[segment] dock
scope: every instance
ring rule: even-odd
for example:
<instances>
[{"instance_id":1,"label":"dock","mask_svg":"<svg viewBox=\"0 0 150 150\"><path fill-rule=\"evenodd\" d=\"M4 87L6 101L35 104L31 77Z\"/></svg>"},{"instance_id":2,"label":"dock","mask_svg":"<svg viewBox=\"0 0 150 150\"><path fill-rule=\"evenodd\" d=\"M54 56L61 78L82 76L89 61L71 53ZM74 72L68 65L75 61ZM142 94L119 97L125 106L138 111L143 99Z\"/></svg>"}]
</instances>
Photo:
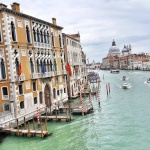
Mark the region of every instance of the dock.
<instances>
[{"instance_id":1,"label":"dock","mask_svg":"<svg viewBox=\"0 0 150 150\"><path fill-rule=\"evenodd\" d=\"M39 135L43 138L47 136L48 135L48 131L40 131L32 130L18 129L20 130L11 128L9 129L3 129L2 132L9 133L10 134L14 134L19 136L22 135L27 135L28 137L33 136Z\"/></svg>"},{"instance_id":2,"label":"dock","mask_svg":"<svg viewBox=\"0 0 150 150\"><path fill-rule=\"evenodd\" d=\"M41 119L53 120L57 121L66 120L66 122L71 121L71 116L40 116Z\"/></svg>"},{"instance_id":3,"label":"dock","mask_svg":"<svg viewBox=\"0 0 150 150\"><path fill-rule=\"evenodd\" d=\"M77 108L73 108L72 110L72 114L77 115L82 115L82 107L80 106ZM84 114L88 114L88 113L92 112L93 108L93 106L86 106L84 109Z\"/></svg>"}]
</instances>

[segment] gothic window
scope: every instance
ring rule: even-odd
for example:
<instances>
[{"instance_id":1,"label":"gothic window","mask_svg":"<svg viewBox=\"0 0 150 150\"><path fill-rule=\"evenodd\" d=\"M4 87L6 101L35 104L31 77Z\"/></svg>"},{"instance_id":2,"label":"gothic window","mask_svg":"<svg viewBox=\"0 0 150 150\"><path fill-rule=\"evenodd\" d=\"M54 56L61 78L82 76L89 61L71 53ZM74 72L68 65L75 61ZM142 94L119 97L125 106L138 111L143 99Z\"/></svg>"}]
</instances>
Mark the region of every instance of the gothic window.
<instances>
[{"instance_id":1,"label":"gothic window","mask_svg":"<svg viewBox=\"0 0 150 150\"><path fill-rule=\"evenodd\" d=\"M15 60L16 72L17 76L18 75L19 69L19 62L17 57Z\"/></svg>"},{"instance_id":2,"label":"gothic window","mask_svg":"<svg viewBox=\"0 0 150 150\"><path fill-rule=\"evenodd\" d=\"M60 47L62 47L61 38L60 34L59 36L59 41Z\"/></svg>"},{"instance_id":3,"label":"gothic window","mask_svg":"<svg viewBox=\"0 0 150 150\"><path fill-rule=\"evenodd\" d=\"M47 43L46 36L46 32L44 30L44 43Z\"/></svg>"},{"instance_id":4,"label":"gothic window","mask_svg":"<svg viewBox=\"0 0 150 150\"><path fill-rule=\"evenodd\" d=\"M41 43L43 43L43 33L41 29L40 33L41 37Z\"/></svg>"},{"instance_id":5,"label":"gothic window","mask_svg":"<svg viewBox=\"0 0 150 150\"><path fill-rule=\"evenodd\" d=\"M30 38L30 31L28 25L26 25L26 30L27 42L30 43L31 43Z\"/></svg>"},{"instance_id":6,"label":"gothic window","mask_svg":"<svg viewBox=\"0 0 150 150\"><path fill-rule=\"evenodd\" d=\"M54 59L54 71L57 71L57 66L56 59Z\"/></svg>"},{"instance_id":7,"label":"gothic window","mask_svg":"<svg viewBox=\"0 0 150 150\"><path fill-rule=\"evenodd\" d=\"M0 42L2 42L2 38L1 29L0 32Z\"/></svg>"},{"instance_id":8,"label":"gothic window","mask_svg":"<svg viewBox=\"0 0 150 150\"><path fill-rule=\"evenodd\" d=\"M37 72L40 73L40 64L38 58L37 61Z\"/></svg>"},{"instance_id":9,"label":"gothic window","mask_svg":"<svg viewBox=\"0 0 150 150\"><path fill-rule=\"evenodd\" d=\"M37 41L36 36L36 32L34 27L33 30L33 34L35 43Z\"/></svg>"},{"instance_id":10,"label":"gothic window","mask_svg":"<svg viewBox=\"0 0 150 150\"><path fill-rule=\"evenodd\" d=\"M50 38L49 33L48 31L47 33L47 43L49 44L50 43L49 38Z\"/></svg>"},{"instance_id":11,"label":"gothic window","mask_svg":"<svg viewBox=\"0 0 150 150\"><path fill-rule=\"evenodd\" d=\"M54 87L53 92L53 97L55 100L56 96L56 91Z\"/></svg>"},{"instance_id":12,"label":"gothic window","mask_svg":"<svg viewBox=\"0 0 150 150\"><path fill-rule=\"evenodd\" d=\"M2 79L5 79L6 77L5 64L3 59L1 58L0 66L1 76Z\"/></svg>"},{"instance_id":13,"label":"gothic window","mask_svg":"<svg viewBox=\"0 0 150 150\"><path fill-rule=\"evenodd\" d=\"M39 94L40 105L41 104L43 103L43 96L41 91Z\"/></svg>"},{"instance_id":14,"label":"gothic window","mask_svg":"<svg viewBox=\"0 0 150 150\"><path fill-rule=\"evenodd\" d=\"M11 27L12 39L14 41L16 41L16 33L14 23L15 22L11 21Z\"/></svg>"},{"instance_id":15,"label":"gothic window","mask_svg":"<svg viewBox=\"0 0 150 150\"><path fill-rule=\"evenodd\" d=\"M37 42L40 42L40 34L38 28L37 31Z\"/></svg>"},{"instance_id":16,"label":"gothic window","mask_svg":"<svg viewBox=\"0 0 150 150\"><path fill-rule=\"evenodd\" d=\"M47 67L46 58L43 63L44 63L44 71L47 72Z\"/></svg>"},{"instance_id":17,"label":"gothic window","mask_svg":"<svg viewBox=\"0 0 150 150\"><path fill-rule=\"evenodd\" d=\"M61 58L61 63L62 69L63 71L63 60Z\"/></svg>"},{"instance_id":18,"label":"gothic window","mask_svg":"<svg viewBox=\"0 0 150 150\"><path fill-rule=\"evenodd\" d=\"M66 88L64 88L64 93L66 93Z\"/></svg>"},{"instance_id":19,"label":"gothic window","mask_svg":"<svg viewBox=\"0 0 150 150\"><path fill-rule=\"evenodd\" d=\"M47 62L47 71L50 72L50 64L48 59Z\"/></svg>"},{"instance_id":20,"label":"gothic window","mask_svg":"<svg viewBox=\"0 0 150 150\"><path fill-rule=\"evenodd\" d=\"M54 36L52 32L52 45L54 48Z\"/></svg>"},{"instance_id":21,"label":"gothic window","mask_svg":"<svg viewBox=\"0 0 150 150\"><path fill-rule=\"evenodd\" d=\"M53 66L51 59L50 61L50 71L54 70L53 69L52 65Z\"/></svg>"},{"instance_id":22,"label":"gothic window","mask_svg":"<svg viewBox=\"0 0 150 150\"><path fill-rule=\"evenodd\" d=\"M59 90L57 90L57 94L59 97Z\"/></svg>"},{"instance_id":23,"label":"gothic window","mask_svg":"<svg viewBox=\"0 0 150 150\"><path fill-rule=\"evenodd\" d=\"M33 61L30 57L30 67L31 73L34 73L34 66Z\"/></svg>"}]
</instances>

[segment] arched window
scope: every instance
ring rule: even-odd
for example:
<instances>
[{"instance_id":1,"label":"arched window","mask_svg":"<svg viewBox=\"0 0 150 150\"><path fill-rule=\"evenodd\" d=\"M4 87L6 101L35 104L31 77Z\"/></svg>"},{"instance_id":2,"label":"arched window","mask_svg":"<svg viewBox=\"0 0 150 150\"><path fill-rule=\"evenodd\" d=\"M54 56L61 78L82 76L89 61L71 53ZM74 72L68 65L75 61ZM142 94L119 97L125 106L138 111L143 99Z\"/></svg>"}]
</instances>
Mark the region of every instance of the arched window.
<instances>
[{"instance_id":1,"label":"arched window","mask_svg":"<svg viewBox=\"0 0 150 150\"><path fill-rule=\"evenodd\" d=\"M43 103L43 95L41 91L39 94L40 105L41 104Z\"/></svg>"},{"instance_id":2,"label":"arched window","mask_svg":"<svg viewBox=\"0 0 150 150\"><path fill-rule=\"evenodd\" d=\"M48 59L47 62L47 71L50 72L50 64Z\"/></svg>"},{"instance_id":3,"label":"arched window","mask_svg":"<svg viewBox=\"0 0 150 150\"><path fill-rule=\"evenodd\" d=\"M63 60L61 58L61 62L62 70L64 69L63 66Z\"/></svg>"},{"instance_id":4,"label":"arched window","mask_svg":"<svg viewBox=\"0 0 150 150\"><path fill-rule=\"evenodd\" d=\"M47 43L46 36L46 32L44 30L44 43Z\"/></svg>"},{"instance_id":5,"label":"arched window","mask_svg":"<svg viewBox=\"0 0 150 150\"><path fill-rule=\"evenodd\" d=\"M2 38L1 31L0 32L0 42L2 42Z\"/></svg>"},{"instance_id":6,"label":"arched window","mask_svg":"<svg viewBox=\"0 0 150 150\"><path fill-rule=\"evenodd\" d=\"M5 64L3 59L1 59L0 65L1 77L3 79L7 78L6 77Z\"/></svg>"},{"instance_id":7,"label":"arched window","mask_svg":"<svg viewBox=\"0 0 150 150\"><path fill-rule=\"evenodd\" d=\"M30 38L30 31L28 25L26 25L26 29L27 41L29 43L31 43Z\"/></svg>"},{"instance_id":8,"label":"arched window","mask_svg":"<svg viewBox=\"0 0 150 150\"><path fill-rule=\"evenodd\" d=\"M19 69L19 62L17 57L15 60L16 72L17 76L18 75Z\"/></svg>"},{"instance_id":9,"label":"arched window","mask_svg":"<svg viewBox=\"0 0 150 150\"><path fill-rule=\"evenodd\" d=\"M37 42L40 42L40 34L38 28L37 31Z\"/></svg>"},{"instance_id":10,"label":"arched window","mask_svg":"<svg viewBox=\"0 0 150 150\"><path fill-rule=\"evenodd\" d=\"M60 34L59 36L59 41L60 47L62 47L61 38Z\"/></svg>"},{"instance_id":11,"label":"arched window","mask_svg":"<svg viewBox=\"0 0 150 150\"><path fill-rule=\"evenodd\" d=\"M14 23L15 22L11 21L11 27L12 39L14 41L16 41L16 33Z\"/></svg>"},{"instance_id":12,"label":"arched window","mask_svg":"<svg viewBox=\"0 0 150 150\"><path fill-rule=\"evenodd\" d=\"M47 43L49 44L50 43L49 38L50 38L49 33L48 31L47 33Z\"/></svg>"},{"instance_id":13,"label":"arched window","mask_svg":"<svg viewBox=\"0 0 150 150\"><path fill-rule=\"evenodd\" d=\"M52 45L54 48L54 36L52 32Z\"/></svg>"},{"instance_id":14,"label":"arched window","mask_svg":"<svg viewBox=\"0 0 150 150\"><path fill-rule=\"evenodd\" d=\"M50 61L50 71L54 70L53 69L52 65L53 66L51 59Z\"/></svg>"},{"instance_id":15,"label":"arched window","mask_svg":"<svg viewBox=\"0 0 150 150\"><path fill-rule=\"evenodd\" d=\"M35 43L37 39L36 38L37 35L36 34L35 28L33 28L33 34Z\"/></svg>"},{"instance_id":16,"label":"arched window","mask_svg":"<svg viewBox=\"0 0 150 150\"><path fill-rule=\"evenodd\" d=\"M33 61L30 57L30 67L31 73L34 73L34 66Z\"/></svg>"},{"instance_id":17,"label":"arched window","mask_svg":"<svg viewBox=\"0 0 150 150\"><path fill-rule=\"evenodd\" d=\"M56 91L54 87L53 92L53 97L55 100L56 96Z\"/></svg>"},{"instance_id":18,"label":"arched window","mask_svg":"<svg viewBox=\"0 0 150 150\"><path fill-rule=\"evenodd\" d=\"M57 71L57 66L56 59L54 59L54 71Z\"/></svg>"},{"instance_id":19,"label":"arched window","mask_svg":"<svg viewBox=\"0 0 150 150\"><path fill-rule=\"evenodd\" d=\"M38 58L37 61L37 72L40 73L40 64Z\"/></svg>"},{"instance_id":20,"label":"arched window","mask_svg":"<svg viewBox=\"0 0 150 150\"><path fill-rule=\"evenodd\" d=\"M43 33L41 29L40 33L41 37L41 43L43 43Z\"/></svg>"},{"instance_id":21,"label":"arched window","mask_svg":"<svg viewBox=\"0 0 150 150\"><path fill-rule=\"evenodd\" d=\"M47 72L47 65L46 58L43 63L44 63L44 71Z\"/></svg>"}]
</instances>

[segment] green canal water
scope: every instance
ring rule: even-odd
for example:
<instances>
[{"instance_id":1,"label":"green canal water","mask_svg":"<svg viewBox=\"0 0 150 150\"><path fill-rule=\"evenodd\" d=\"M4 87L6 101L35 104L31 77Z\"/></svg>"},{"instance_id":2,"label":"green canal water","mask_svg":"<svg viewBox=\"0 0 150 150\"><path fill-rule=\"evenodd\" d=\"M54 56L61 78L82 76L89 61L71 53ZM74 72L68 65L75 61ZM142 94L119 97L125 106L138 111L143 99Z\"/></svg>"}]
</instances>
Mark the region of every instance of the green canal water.
<instances>
[{"instance_id":1,"label":"green canal water","mask_svg":"<svg viewBox=\"0 0 150 150\"><path fill-rule=\"evenodd\" d=\"M99 73L102 81L100 90L101 104L101 108L98 107L98 102L95 96L93 99L94 112L85 116L73 116L74 121L70 122L48 122L48 130L53 133L53 135L43 139L39 137L19 137L10 135L6 137L0 145L0 150L65 150L150 150L150 83L145 83L146 79L150 77L150 72L134 71L133 72L127 71L122 71L118 74L112 74L108 71L95 71ZM129 89L122 89L121 86L124 81L121 81L123 75L127 76L128 80L124 82L126 82L131 85ZM106 89L106 84L110 83L111 90L109 96L107 96ZM104 74L104 80L102 79Z\"/></svg>"}]
</instances>

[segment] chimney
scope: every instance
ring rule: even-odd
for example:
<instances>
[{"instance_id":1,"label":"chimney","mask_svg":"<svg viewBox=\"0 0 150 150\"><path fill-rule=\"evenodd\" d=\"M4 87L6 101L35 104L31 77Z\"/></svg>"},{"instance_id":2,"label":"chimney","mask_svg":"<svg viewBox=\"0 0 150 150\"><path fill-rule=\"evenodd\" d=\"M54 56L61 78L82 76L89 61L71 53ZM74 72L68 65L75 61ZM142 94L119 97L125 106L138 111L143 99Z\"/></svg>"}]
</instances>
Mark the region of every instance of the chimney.
<instances>
[{"instance_id":1,"label":"chimney","mask_svg":"<svg viewBox=\"0 0 150 150\"><path fill-rule=\"evenodd\" d=\"M15 2L11 5L12 10L19 12L20 12L20 4Z\"/></svg>"},{"instance_id":2,"label":"chimney","mask_svg":"<svg viewBox=\"0 0 150 150\"><path fill-rule=\"evenodd\" d=\"M7 8L7 5L6 5L2 3L0 3L0 9L3 8Z\"/></svg>"},{"instance_id":3,"label":"chimney","mask_svg":"<svg viewBox=\"0 0 150 150\"><path fill-rule=\"evenodd\" d=\"M52 18L52 22L55 26L56 24L56 18Z\"/></svg>"}]
</instances>

